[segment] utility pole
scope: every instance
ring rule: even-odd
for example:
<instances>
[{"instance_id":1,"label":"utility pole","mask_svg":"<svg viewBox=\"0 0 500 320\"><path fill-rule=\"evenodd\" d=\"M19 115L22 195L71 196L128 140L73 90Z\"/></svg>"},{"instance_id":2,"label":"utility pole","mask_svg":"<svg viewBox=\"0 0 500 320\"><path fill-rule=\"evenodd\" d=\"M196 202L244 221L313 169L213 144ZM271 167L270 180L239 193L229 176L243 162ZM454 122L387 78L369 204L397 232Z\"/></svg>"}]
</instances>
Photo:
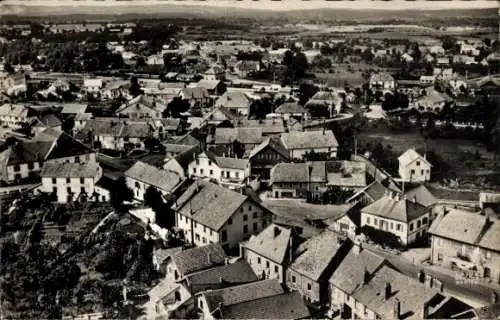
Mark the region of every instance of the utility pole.
<instances>
[{"instance_id":1,"label":"utility pole","mask_svg":"<svg viewBox=\"0 0 500 320\"><path fill-rule=\"evenodd\" d=\"M354 160L358 159L357 158L357 140L355 134L354 136Z\"/></svg>"}]
</instances>

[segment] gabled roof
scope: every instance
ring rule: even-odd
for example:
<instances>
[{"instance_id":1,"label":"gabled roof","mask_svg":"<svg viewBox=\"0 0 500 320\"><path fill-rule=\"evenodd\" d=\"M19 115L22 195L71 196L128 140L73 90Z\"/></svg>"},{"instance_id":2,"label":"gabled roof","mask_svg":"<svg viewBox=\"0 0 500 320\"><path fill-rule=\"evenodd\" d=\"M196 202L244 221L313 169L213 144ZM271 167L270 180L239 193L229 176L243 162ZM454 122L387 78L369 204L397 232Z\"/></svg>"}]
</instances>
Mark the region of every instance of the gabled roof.
<instances>
[{"instance_id":1,"label":"gabled roof","mask_svg":"<svg viewBox=\"0 0 500 320\"><path fill-rule=\"evenodd\" d=\"M220 168L227 169L235 169L244 170L248 168L249 164L249 160L247 159L243 159L227 157L223 157L215 156L214 159L216 163Z\"/></svg>"},{"instance_id":2,"label":"gabled roof","mask_svg":"<svg viewBox=\"0 0 500 320\"><path fill-rule=\"evenodd\" d=\"M196 83L197 88L198 87L201 87L206 89L209 90L213 90L217 88L217 86L222 82L219 80L209 80L203 79Z\"/></svg>"},{"instance_id":3,"label":"gabled roof","mask_svg":"<svg viewBox=\"0 0 500 320\"><path fill-rule=\"evenodd\" d=\"M181 124L181 120L178 118L162 118L160 119L155 119L155 125L161 125L165 130L169 131L173 131L178 130Z\"/></svg>"},{"instance_id":4,"label":"gabled roof","mask_svg":"<svg viewBox=\"0 0 500 320\"><path fill-rule=\"evenodd\" d=\"M9 104L4 104L0 106L0 116L10 116L24 118L34 115L30 108L24 105L19 104L15 104L7 103Z\"/></svg>"},{"instance_id":5,"label":"gabled roof","mask_svg":"<svg viewBox=\"0 0 500 320\"><path fill-rule=\"evenodd\" d=\"M370 214L386 218L392 220L400 221L406 223L418 218L427 213L428 211L427 207L420 204L404 198L385 196L367 206L362 209L362 213Z\"/></svg>"},{"instance_id":6,"label":"gabled roof","mask_svg":"<svg viewBox=\"0 0 500 320\"><path fill-rule=\"evenodd\" d=\"M76 114L85 113L85 112L87 108L87 104L71 103L64 103L63 106L63 108L61 112L63 114Z\"/></svg>"},{"instance_id":7,"label":"gabled roof","mask_svg":"<svg viewBox=\"0 0 500 320\"><path fill-rule=\"evenodd\" d=\"M418 281L399 272L387 266L383 266L377 270L368 283L364 284L354 291L351 296L369 309L373 311L382 318L389 319L394 319L394 306L398 300L400 304L400 312L399 317L406 314L405 319L423 319L423 308L424 304L434 297L440 295L437 289L431 288L424 284L419 283ZM385 293L386 285L388 282L391 287L391 294L386 300Z\"/></svg>"},{"instance_id":8,"label":"gabled roof","mask_svg":"<svg viewBox=\"0 0 500 320\"><path fill-rule=\"evenodd\" d=\"M215 103L215 107L224 107L230 109L249 109L252 101L245 93L238 91L226 91Z\"/></svg>"},{"instance_id":9,"label":"gabled roof","mask_svg":"<svg viewBox=\"0 0 500 320\"><path fill-rule=\"evenodd\" d=\"M195 272L207 269L216 266L221 265L225 263L226 255L220 244L215 243L204 246L188 249L177 252L172 255L171 258L175 264L180 274L185 276Z\"/></svg>"},{"instance_id":10,"label":"gabled roof","mask_svg":"<svg viewBox=\"0 0 500 320\"><path fill-rule=\"evenodd\" d=\"M292 292L270 296L257 299L232 305L228 307L222 307L221 314L224 319L299 319L310 318L311 314L299 291Z\"/></svg>"},{"instance_id":11,"label":"gabled roof","mask_svg":"<svg viewBox=\"0 0 500 320\"><path fill-rule=\"evenodd\" d=\"M67 178L93 178L97 177L99 170L99 164L95 163L70 163L48 162L43 165L40 175L42 177Z\"/></svg>"},{"instance_id":12,"label":"gabled roof","mask_svg":"<svg viewBox=\"0 0 500 320\"><path fill-rule=\"evenodd\" d=\"M275 113L280 114L286 114L290 113L293 114L304 113L308 113L308 110L306 109L301 105L295 102L285 102L275 109Z\"/></svg>"},{"instance_id":13,"label":"gabled roof","mask_svg":"<svg viewBox=\"0 0 500 320\"><path fill-rule=\"evenodd\" d=\"M144 183L158 188L167 192L171 192L181 181L181 179L177 173L173 171L163 170L147 164L140 161L137 161L134 165L127 170L124 174L127 177Z\"/></svg>"},{"instance_id":14,"label":"gabled roof","mask_svg":"<svg viewBox=\"0 0 500 320\"><path fill-rule=\"evenodd\" d=\"M327 184L330 185L345 187L362 187L366 186L366 167L365 163L361 162L349 161L326 161L325 163L327 175Z\"/></svg>"},{"instance_id":15,"label":"gabled roof","mask_svg":"<svg viewBox=\"0 0 500 320\"><path fill-rule=\"evenodd\" d=\"M319 91L309 100L312 101L323 101L330 102L335 104L342 101L342 99L338 94L337 92L327 91Z\"/></svg>"},{"instance_id":16,"label":"gabled roof","mask_svg":"<svg viewBox=\"0 0 500 320\"><path fill-rule=\"evenodd\" d=\"M421 185L417 187L406 192L407 199L411 200L415 199L416 202L421 204L427 207L434 205L438 200L427 188L425 185Z\"/></svg>"},{"instance_id":17,"label":"gabled roof","mask_svg":"<svg viewBox=\"0 0 500 320\"><path fill-rule=\"evenodd\" d=\"M34 140L41 141L54 141L51 149L46 156L46 160L62 158L73 156L84 155L89 154L95 152L93 150L63 131L52 128L47 128L34 137Z\"/></svg>"},{"instance_id":18,"label":"gabled roof","mask_svg":"<svg viewBox=\"0 0 500 320\"><path fill-rule=\"evenodd\" d=\"M279 183L283 182L288 183L305 183L310 181L313 182L327 182L325 163L324 161L314 161L309 163L279 163L271 169L271 179L272 183ZM308 171L311 169L311 172Z\"/></svg>"},{"instance_id":19,"label":"gabled roof","mask_svg":"<svg viewBox=\"0 0 500 320\"><path fill-rule=\"evenodd\" d=\"M176 211L182 215L190 218L199 223L216 231L223 227L227 220L233 216L240 207L249 197L203 180L197 180L180 196L173 207Z\"/></svg>"},{"instance_id":20,"label":"gabled roof","mask_svg":"<svg viewBox=\"0 0 500 320\"><path fill-rule=\"evenodd\" d=\"M256 144L261 143L263 139L262 132L262 128L216 128L214 138L216 144L228 144L232 143L236 140L243 144Z\"/></svg>"},{"instance_id":21,"label":"gabled roof","mask_svg":"<svg viewBox=\"0 0 500 320\"><path fill-rule=\"evenodd\" d=\"M8 166L13 165L26 163L43 161L51 148L53 144L53 141L21 141L16 145L8 147L7 149L0 153L0 160L3 164Z\"/></svg>"},{"instance_id":22,"label":"gabled roof","mask_svg":"<svg viewBox=\"0 0 500 320\"><path fill-rule=\"evenodd\" d=\"M293 263L288 267L292 270L317 282L324 273L347 240L335 233L328 230L326 230L318 235L311 238L307 241L300 245L294 254L296 257Z\"/></svg>"},{"instance_id":23,"label":"gabled roof","mask_svg":"<svg viewBox=\"0 0 500 320\"><path fill-rule=\"evenodd\" d=\"M389 189L376 180L355 194L350 198L346 201L350 202L352 200L357 199L360 195L364 193L374 201L378 200L384 196Z\"/></svg>"},{"instance_id":24,"label":"gabled roof","mask_svg":"<svg viewBox=\"0 0 500 320\"><path fill-rule=\"evenodd\" d=\"M291 132L282 134L281 140L284 145L288 150L297 149L329 148L338 147L338 143L332 131L330 130L323 131Z\"/></svg>"},{"instance_id":25,"label":"gabled roof","mask_svg":"<svg viewBox=\"0 0 500 320\"><path fill-rule=\"evenodd\" d=\"M240 119L232 120L233 126L238 127L253 127L262 128L263 135L280 134L284 133L286 131L285 126L283 119L280 118L276 119L261 119L257 120L251 119Z\"/></svg>"},{"instance_id":26,"label":"gabled roof","mask_svg":"<svg viewBox=\"0 0 500 320\"><path fill-rule=\"evenodd\" d=\"M424 162L430 166L432 166L425 158L415 151L415 149L411 148L406 151L400 156L398 158L399 163L404 166L406 166L412 163L417 160L423 161Z\"/></svg>"},{"instance_id":27,"label":"gabled roof","mask_svg":"<svg viewBox=\"0 0 500 320\"><path fill-rule=\"evenodd\" d=\"M174 158L181 167L185 170L187 169L189 164L195 156L202 152L202 151L199 145L192 145L191 148L187 149L187 150L180 153Z\"/></svg>"},{"instance_id":28,"label":"gabled roof","mask_svg":"<svg viewBox=\"0 0 500 320\"><path fill-rule=\"evenodd\" d=\"M186 88L182 88L181 93L180 93L183 97L185 99L207 99L210 97L208 92L206 88L200 87L188 87Z\"/></svg>"},{"instance_id":29,"label":"gabled roof","mask_svg":"<svg viewBox=\"0 0 500 320\"><path fill-rule=\"evenodd\" d=\"M61 122L54 114L48 114L37 118L37 124L44 127L56 127L61 126L62 123Z\"/></svg>"},{"instance_id":30,"label":"gabled roof","mask_svg":"<svg viewBox=\"0 0 500 320\"><path fill-rule=\"evenodd\" d=\"M381 72L382 73L376 73L371 75L370 80L370 82L385 82L394 81L394 79L390 74Z\"/></svg>"},{"instance_id":31,"label":"gabled roof","mask_svg":"<svg viewBox=\"0 0 500 320\"><path fill-rule=\"evenodd\" d=\"M210 289L219 289L224 287L243 284L253 282L258 280L256 275L248 263L243 260L241 260L234 263L230 263L191 273L185 277L187 283L190 288L191 294L193 294Z\"/></svg>"},{"instance_id":32,"label":"gabled roof","mask_svg":"<svg viewBox=\"0 0 500 320\"><path fill-rule=\"evenodd\" d=\"M130 110L133 113L142 113L147 112L152 110L155 112L162 112L166 109L166 105L159 99L158 99L144 95L140 95L128 101L119 108L115 113L122 113L126 110Z\"/></svg>"},{"instance_id":33,"label":"gabled roof","mask_svg":"<svg viewBox=\"0 0 500 320\"><path fill-rule=\"evenodd\" d=\"M223 122L221 121L227 120L231 121L232 120L237 119L238 116L225 107L220 106L215 108L204 116L203 117L201 121L203 123L209 121L218 121Z\"/></svg>"},{"instance_id":34,"label":"gabled roof","mask_svg":"<svg viewBox=\"0 0 500 320\"><path fill-rule=\"evenodd\" d=\"M250 152L249 159L250 159L258 154L267 147L268 147L280 154L280 155L286 159L290 159L290 155L288 151L279 139L267 138L262 143L257 146Z\"/></svg>"},{"instance_id":35,"label":"gabled roof","mask_svg":"<svg viewBox=\"0 0 500 320\"><path fill-rule=\"evenodd\" d=\"M281 284L275 279L268 279L237 286L233 286L226 288L217 290L213 290L202 293L205 297L210 311L214 311L220 307L227 307L254 300L261 298L283 294L284 290Z\"/></svg>"},{"instance_id":36,"label":"gabled roof","mask_svg":"<svg viewBox=\"0 0 500 320\"><path fill-rule=\"evenodd\" d=\"M353 247L333 274L329 281L333 285L350 296L359 286L363 285L365 273L366 272L371 275L377 270L386 262L384 258L375 254L368 250L360 249L359 253L355 252L355 247Z\"/></svg>"},{"instance_id":37,"label":"gabled roof","mask_svg":"<svg viewBox=\"0 0 500 320\"><path fill-rule=\"evenodd\" d=\"M275 224L271 224L258 235L253 235L244 246L250 250L276 263L281 264L285 261L285 257L287 256L291 238L292 236L290 229L279 226Z\"/></svg>"}]
</instances>

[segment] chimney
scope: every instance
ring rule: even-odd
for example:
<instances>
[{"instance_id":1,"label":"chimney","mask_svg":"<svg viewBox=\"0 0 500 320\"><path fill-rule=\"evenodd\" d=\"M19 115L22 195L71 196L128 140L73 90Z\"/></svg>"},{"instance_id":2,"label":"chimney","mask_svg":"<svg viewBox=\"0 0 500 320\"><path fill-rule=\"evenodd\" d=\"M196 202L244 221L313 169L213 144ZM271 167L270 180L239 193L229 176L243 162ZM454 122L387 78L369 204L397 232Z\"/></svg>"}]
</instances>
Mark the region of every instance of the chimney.
<instances>
[{"instance_id":1,"label":"chimney","mask_svg":"<svg viewBox=\"0 0 500 320\"><path fill-rule=\"evenodd\" d=\"M209 251L207 254L208 263L211 265L212 263L211 257L211 253Z\"/></svg>"},{"instance_id":2,"label":"chimney","mask_svg":"<svg viewBox=\"0 0 500 320\"><path fill-rule=\"evenodd\" d=\"M399 300L399 299L396 298L394 302L394 306L393 315L394 319L398 319L400 318L400 314L401 304Z\"/></svg>"},{"instance_id":3,"label":"chimney","mask_svg":"<svg viewBox=\"0 0 500 320\"><path fill-rule=\"evenodd\" d=\"M415 202L416 204L416 196L413 196L412 200L414 204Z\"/></svg>"},{"instance_id":4,"label":"chimney","mask_svg":"<svg viewBox=\"0 0 500 320\"><path fill-rule=\"evenodd\" d=\"M491 303L494 304L498 303L499 301L499 296L497 292L493 291L492 290L491 299Z\"/></svg>"},{"instance_id":5,"label":"chimney","mask_svg":"<svg viewBox=\"0 0 500 320\"><path fill-rule=\"evenodd\" d=\"M392 293L391 290L392 289L390 283L388 282L386 282L385 287L385 300L388 300L390 297Z\"/></svg>"},{"instance_id":6,"label":"chimney","mask_svg":"<svg viewBox=\"0 0 500 320\"><path fill-rule=\"evenodd\" d=\"M367 284L369 282L370 278L370 274L365 266L363 277L363 284Z\"/></svg>"},{"instance_id":7,"label":"chimney","mask_svg":"<svg viewBox=\"0 0 500 320\"><path fill-rule=\"evenodd\" d=\"M275 225L274 230L274 237L277 237L281 232L281 230L277 227Z\"/></svg>"}]
</instances>

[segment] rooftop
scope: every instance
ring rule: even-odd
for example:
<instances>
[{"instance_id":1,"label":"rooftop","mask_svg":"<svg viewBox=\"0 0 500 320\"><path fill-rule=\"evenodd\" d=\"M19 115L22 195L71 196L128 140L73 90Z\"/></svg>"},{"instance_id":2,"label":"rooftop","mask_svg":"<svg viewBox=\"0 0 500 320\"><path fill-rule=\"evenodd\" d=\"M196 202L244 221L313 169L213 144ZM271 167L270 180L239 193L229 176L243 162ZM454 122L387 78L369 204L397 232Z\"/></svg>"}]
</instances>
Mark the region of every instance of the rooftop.
<instances>
[{"instance_id":1,"label":"rooftop","mask_svg":"<svg viewBox=\"0 0 500 320\"><path fill-rule=\"evenodd\" d=\"M171 192L181 181L181 179L177 173L172 171L165 170L159 169L153 166L147 164L140 161L138 161L124 173L126 177L154 186L163 190L167 192Z\"/></svg>"},{"instance_id":2,"label":"rooftop","mask_svg":"<svg viewBox=\"0 0 500 320\"><path fill-rule=\"evenodd\" d=\"M41 177L69 178L95 178L98 174L100 168L98 163L60 163L48 162L43 165L41 172Z\"/></svg>"},{"instance_id":3,"label":"rooftop","mask_svg":"<svg viewBox=\"0 0 500 320\"><path fill-rule=\"evenodd\" d=\"M196 247L184 250L174 253L171 257L175 264L180 274L185 276L195 272L207 269L219 265L224 264L226 256L225 252L219 244L215 243L200 247Z\"/></svg>"},{"instance_id":4,"label":"rooftop","mask_svg":"<svg viewBox=\"0 0 500 320\"><path fill-rule=\"evenodd\" d=\"M271 224L258 235L253 235L244 246L250 250L276 263L283 263L287 254L292 235L290 229L279 226L275 224Z\"/></svg>"},{"instance_id":5,"label":"rooftop","mask_svg":"<svg viewBox=\"0 0 500 320\"><path fill-rule=\"evenodd\" d=\"M281 139L282 142L288 150L295 149L302 149L325 148L334 148L338 147L338 143L333 132L329 130L319 131L295 132L290 132L282 134Z\"/></svg>"},{"instance_id":6,"label":"rooftop","mask_svg":"<svg viewBox=\"0 0 500 320\"><path fill-rule=\"evenodd\" d=\"M404 222L409 222L422 216L428 212L428 208L423 205L404 198L405 197L400 198L396 195L395 197L385 196L363 208L361 212L382 217L393 220Z\"/></svg>"}]
</instances>

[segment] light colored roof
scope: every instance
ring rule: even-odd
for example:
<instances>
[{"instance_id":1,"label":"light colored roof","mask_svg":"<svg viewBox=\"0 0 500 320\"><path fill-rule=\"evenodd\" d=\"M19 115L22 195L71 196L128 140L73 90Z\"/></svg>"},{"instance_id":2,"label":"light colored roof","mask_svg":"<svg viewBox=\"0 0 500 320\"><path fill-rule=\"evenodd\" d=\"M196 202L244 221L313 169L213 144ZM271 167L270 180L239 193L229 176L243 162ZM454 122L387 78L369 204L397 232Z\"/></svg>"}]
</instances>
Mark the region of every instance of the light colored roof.
<instances>
[{"instance_id":1,"label":"light colored roof","mask_svg":"<svg viewBox=\"0 0 500 320\"><path fill-rule=\"evenodd\" d=\"M473 213L458 209L451 208L447 208L447 214L442 214L434 221L429 230L429 234L453 240L464 243L475 245L497 251L500 251L500 242L498 242L498 236L500 229L500 224L498 221L476 213Z\"/></svg>"},{"instance_id":2,"label":"light colored roof","mask_svg":"<svg viewBox=\"0 0 500 320\"><path fill-rule=\"evenodd\" d=\"M215 103L215 107L224 107L230 109L249 109L252 101L246 94L239 91L226 91Z\"/></svg>"},{"instance_id":3,"label":"light colored roof","mask_svg":"<svg viewBox=\"0 0 500 320\"><path fill-rule=\"evenodd\" d=\"M28 116L28 107L25 106L20 104L5 104L1 106L0 107L0 116L11 116L25 118Z\"/></svg>"},{"instance_id":4,"label":"light colored roof","mask_svg":"<svg viewBox=\"0 0 500 320\"><path fill-rule=\"evenodd\" d=\"M279 163L271 169L271 180L273 183L282 182L298 182L303 183L311 181L312 182L326 182L326 169L324 161L314 161L307 163ZM311 167L311 172L308 171Z\"/></svg>"},{"instance_id":5,"label":"light colored roof","mask_svg":"<svg viewBox=\"0 0 500 320\"><path fill-rule=\"evenodd\" d=\"M343 244L345 240L337 234L328 230L326 230L321 233L311 238L307 241L299 246L295 253L297 256L289 268L294 271L314 281L317 281L325 271L332 261Z\"/></svg>"},{"instance_id":6,"label":"light colored roof","mask_svg":"<svg viewBox=\"0 0 500 320\"><path fill-rule=\"evenodd\" d=\"M398 158L399 163L404 166L406 166L412 163L417 160L420 160L431 166L432 166L425 158L415 151L415 149L411 148L406 151L400 156Z\"/></svg>"},{"instance_id":7,"label":"light colored roof","mask_svg":"<svg viewBox=\"0 0 500 320\"><path fill-rule=\"evenodd\" d=\"M222 315L225 319L299 319L310 318L311 314L304 300L298 291L275 295L261 298L250 301L237 304L227 307L223 307L221 311Z\"/></svg>"},{"instance_id":8,"label":"light colored roof","mask_svg":"<svg viewBox=\"0 0 500 320\"><path fill-rule=\"evenodd\" d=\"M362 213L370 214L386 218L391 220L395 220L403 222L409 222L420 217L428 212L428 209L424 206L418 203L402 198L400 199L396 197L385 196L362 209Z\"/></svg>"},{"instance_id":9,"label":"light colored roof","mask_svg":"<svg viewBox=\"0 0 500 320\"><path fill-rule=\"evenodd\" d=\"M330 130L323 131L291 132L282 134L281 140L285 146L288 150L297 149L329 148L338 147L338 143L332 131Z\"/></svg>"},{"instance_id":10,"label":"light colored roof","mask_svg":"<svg viewBox=\"0 0 500 320\"><path fill-rule=\"evenodd\" d=\"M85 112L87 108L87 104L71 103L64 103L63 106L61 113L66 114L80 114Z\"/></svg>"},{"instance_id":11,"label":"light colored roof","mask_svg":"<svg viewBox=\"0 0 500 320\"><path fill-rule=\"evenodd\" d=\"M228 144L232 143L236 140L243 144L258 144L263 141L262 128L255 128L216 128L215 133L215 144Z\"/></svg>"},{"instance_id":12,"label":"light colored roof","mask_svg":"<svg viewBox=\"0 0 500 320\"><path fill-rule=\"evenodd\" d=\"M248 198L247 196L241 194L203 180L196 180L179 198L173 208L182 215L190 218L197 222L214 230L219 230L235 213Z\"/></svg>"},{"instance_id":13,"label":"light colored roof","mask_svg":"<svg viewBox=\"0 0 500 320\"><path fill-rule=\"evenodd\" d=\"M309 111L299 104L295 102L286 102L282 104L277 108L276 107L275 113L280 114L286 114L290 113L292 114L296 114L301 113L299 114L305 113L309 113L307 112Z\"/></svg>"},{"instance_id":14,"label":"light colored roof","mask_svg":"<svg viewBox=\"0 0 500 320\"><path fill-rule=\"evenodd\" d=\"M163 144L164 147L166 152L178 153L182 153L187 151L195 147L196 146L190 145L177 144L171 143L166 143L168 144Z\"/></svg>"},{"instance_id":15,"label":"light colored roof","mask_svg":"<svg viewBox=\"0 0 500 320\"><path fill-rule=\"evenodd\" d=\"M374 73L376 74L372 74L370 78L370 82L383 82L394 81L394 79L390 74L384 73Z\"/></svg>"},{"instance_id":16,"label":"light colored roof","mask_svg":"<svg viewBox=\"0 0 500 320\"><path fill-rule=\"evenodd\" d=\"M92 114L90 113L77 113L75 116L74 120L77 121L83 121L92 119Z\"/></svg>"},{"instance_id":17,"label":"light colored roof","mask_svg":"<svg viewBox=\"0 0 500 320\"><path fill-rule=\"evenodd\" d=\"M206 299L209 311L213 311L219 307L219 306L226 307L266 297L273 296L284 293L284 290L278 280L274 279L268 279L237 286L233 286L223 289L208 291L203 293Z\"/></svg>"},{"instance_id":18,"label":"light colored roof","mask_svg":"<svg viewBox=\"0 0 500 320\"><path fill-rule=\"evenodd\" d=\"M252 235L251 237L245 245L245 247L258 254L279 264L283 263L287 254L290 242L291 234L291 230L287 228L282 227L275 224L271 224L258 235Z\"/></svg>"},{"instance_id":19,"label":"light colored roof","mask_svg":"<svg viewBox=\"0 0 500 320\"><path fill-rule=\"evenodd\" d=\"M163 299L163 298L177 289L181 286L181 284L169 281L167 279L163 279L162 281L155 286L148 292L149 300L155 302L156 302Z\"/></svg>"},{"instance_id":20,"label":"light colored roof","mask_svg":"<svg viewBox=\"0 0 500 320\"><path fill-rule=\"evenodd\" d=\"M92 178L96 177L99 171L99 164L95 163L60 163L48 162L43 165L40 175L42 177L67 178Z\"/></svg>"},{"instance_id":21,"label":"light colored roof","mask_svg":"<svg viewBox=\"0 0 500 320\"><path fill-rule=\"evenodd\" d=\"M153 110L156 112L163 112L166 108L166 104L162 100L144 95L140 95L128 101L119 108L115 113L121 113L127 109L132 108L132 112L140 113L147 112L147 109Z\"/></svg>"},{"instance_id":22,"label":"light colored roof","mask_svg":"<svg viewBox=\"0 0 500 320\"><path fill-rule=\"evenodd\" d=\"M264 135L269 134L281 134L286 131L285 126L283 119L280 118L276 119L261 119L257 120L249 119L239 119L231 121L234 127L255 127L262 128L262 132Z\"/></svg>"},{"instance_id":23,"label":"light colored roof","mask_svg":"<svg viewBox=\"0 0 500 320\"><path fill-rule=\"evenodd\" d=\"M327 179L327 184L330 185L345 187L366 187L366 167L365 163L352 161L328 161L324 164L326 165Z\"/></svg>"},{"instance_id":24,"label":"light colored roof","mask_svg":"<svg viewBox=\"0 0 500 320\"><path fill-rule=\"evenodd\" d=\"M145 138L150 136L152 129L150 125L147 121L130 121L129 119L107 118L98 118L94 119L89 119L85 125L83 132L87 132L91 131L94 136L101 136L124 137L140 137Z\"/></svg>"},{"instance_id":25,"label":"light colored roof","mask_svg":"<svg viewBox=\"0 0 500 320\"><path fill-rule=\"evenodd\" d=\"M233 169L246 170L249 166L249 160L247 159L243 159L227 157L223 157L215 156L215 161L220 168Z\"/></svg>"},{"instance_id":26,"label":"light colored roof","mask_svg":"<svg viewBox=\"0 0 500 320\"><path fill-rule=\"evenodd\" d=\"M179 176L176 172L159 169L153 166L147 164L140 161L138 161L124 173L126 177L154 186L160 189L165 191L170 192L181 182L181 178Z\"/></svg>"},{"instance_id":27,"label":"light colored roof","mask_svg":"<svg viewBox=\"0 0 500 320\"><path fill-rule=\"evenodd\" d=\"M103 80L101 79L92 79L86 78L88 79L84 79L83 85L85 86L83 87L95 86L99 86L100 88L103 84Z\"/></svg>"},{"instance_id":28,"label":"light colored roof","mask_svg":"<svg viewBox=\"0 0 500 320\"><path fill-rule=\"evenodd\" d=\"M400 301L400 315L409 315L404 319L423 319L423 309L424 303L440 293L435 289L420 283L416 280L386 266L382 266L373 276L368 283L360 286L351 296L381 317L387 319L394 319L394 305L396 301ZM390 283L391 289L391 296L386 300L385 295L386 283Z\"/></svg>"},{"instance_id":29,"label":"light colored roof","mask_svg":"<svg viewBox=\"0 0 500 320\"><path fill-rule=\"evenodd\" d=\"M434 205L438 200L425 186L426 185L421 185L417 187L406 192L407 199L413 200L414 198L416 202L417 202L427 207Z\"/></svg>"},{"instance_id":30,"label":"light colored roof","mask_svg":"<svg viewBox=\"0 0 500 320\"><path fill-rule=\"evenodd\" d=\"M174 253L171 257L175 264L180 274L185 276L192 273L219 265L224 264L226 255L220 244L216 243L184 250Z\"/></svg>"},{"instance_id":31,"label":"light colored roof","mask_svg":"<svg viewBox=\"0 0 500 320\"><path fill-rule=\"evenodd\" d=\"M207 80L203 79L196 83L197 88L198 87L202 87L207 89L208 90L212 90L216 88L219 84L222 81L218 80Z\"/></svg>"},{"instance_id":32,"label":"light colored roof","mask_svg":"<svg viewBox=\"0 0 500 320\"><path fill-rule=\"evenodd\" d=\"M383 265L385 261L384 258L377 255L367 250L361 249L359 253L355 253L354 246L349 252L335 271L329 281L333 285L349 295L351 295L359 286L363 285L364 278L366 270L371 275Z\"/></svg>"},{"instance_id":33,"label":"light colored roof","mask_svg":"<svg viewBox=\"0 0 500 320\"><path fill-rule=\"evenodd\" d=\"M206 89L207 88L199 87L190 87L186 88L182 88L181 93L185 100L186 99L208 99L209 95Z\"/></svg>"}]
</instances>

